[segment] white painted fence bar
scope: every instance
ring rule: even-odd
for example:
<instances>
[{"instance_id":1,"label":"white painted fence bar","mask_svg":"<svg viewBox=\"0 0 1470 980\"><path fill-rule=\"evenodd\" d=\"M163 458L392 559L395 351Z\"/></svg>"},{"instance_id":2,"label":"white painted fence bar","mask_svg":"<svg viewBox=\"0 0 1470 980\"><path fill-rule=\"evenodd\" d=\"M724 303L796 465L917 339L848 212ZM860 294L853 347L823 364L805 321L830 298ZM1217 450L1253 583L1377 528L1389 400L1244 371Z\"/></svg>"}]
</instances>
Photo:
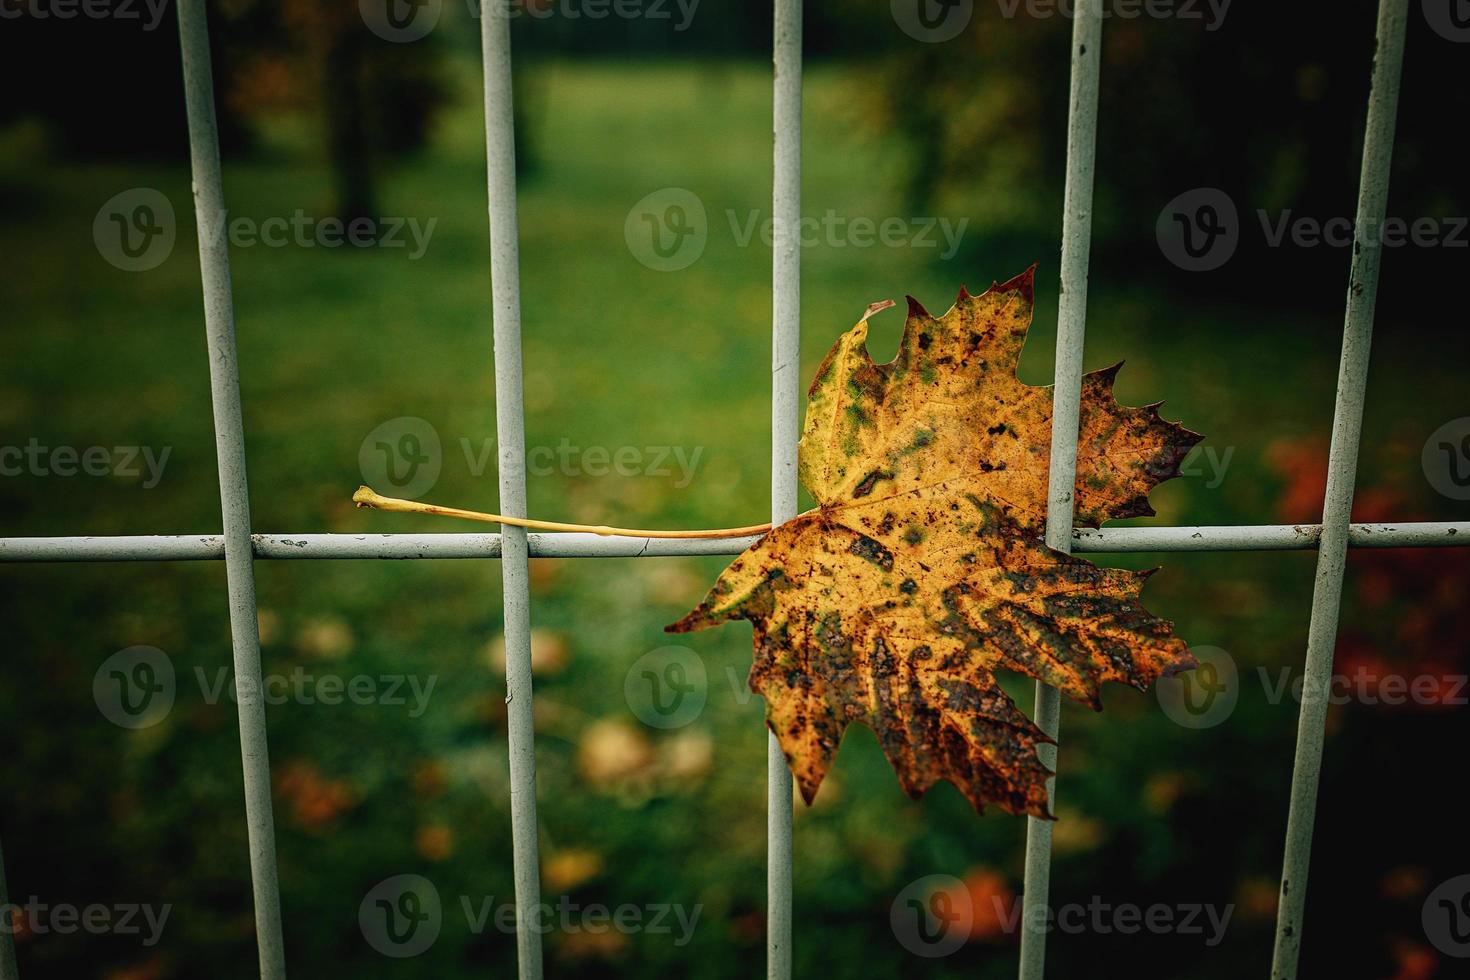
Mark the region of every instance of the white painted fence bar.
<instances>
[{"instance_id":1,"label":"white painted fence bar","mask_svg":"<svg viewBox=\"0 0 1470 980\"><path fill-rule=\"evenodd\" d=\"M527 516L514 124L509 26L510 6L497 0L482 0L480 15L483 59L497 431L499 447L500 513L510 516ZM506 657L507 708L518 967L521 980L540 980L543 974L540 933L533 918L540 903L540 879L530 641L528 545L526 529L505 526L501 533L503 594L503 622Z\"/></svg>"},{"instance_id":2,"label":"white painted fence bar","mask_svg":"<svg viewBox=\"0 0 1470 980\"><path fill-rule=\"evenodd\" d=\"M222 181L205 0L180 0L178 5L184 85L207 338L213 415L223 519L223 542L232 640L259 967L262 980L284 980L285 966L264 701L262 697L261 670L245 450L228 247L226 240L212 231L226 213Z\"/></svg>"},{"instance_id":3,"label":"white painted fence bar","mask_svg":"<svg viewBox=\"0 0 1470 980\"><path fill-rule=\"evenodd\" d=\"M771 523L781 524L798 514L797 444L800 431L800 255L802 77L802 0L775 0L773 24L773 115L772 410ZM790 980L792 965L792 831L793 809L792 777L777 737L767 732L767 975L770 980Z\"/></svg>"},{"instance_id":4,"label":"white painted fence bar","mask_svg":"<svg viewBox=\"0 0 1470 980\"><path fill-rule=\"evenodd\" d=\"M1329 699L1320 693L1331 678L1349 536L1348 532L1359 450L1382 249L1380 231L1385 218L1402 69L1409 0L1380 0L1352 261L1313 600L1308 634L1303 691L1319 692L1301 700L1272 967L1272 980L1293 980L1297 976L1313 830Z\"/></svg>"},{"instance_id":5,"label":"white painted fence bar","mask_svg":"<svg viewBox=\"0 0 1470 980\"><path fill-rule=\"evenodd\" d=\"M256 560L445 559L500 559L502 537L497 533L257 534L251 535ZM1100 529L1073 528L1072 551L1076 553L1151 553L1315 550L1321 535L1321 525L1230 526L1125 527ZM0 538L0 564L219 560L224 558L224 539L218 535L85 536ZM528 535L529 557L608 558L737 555L755 543L759 536L719 539L659 539L606 537L585 533L532 533ZM1359 523L1349 527L1348 544L1351 548L1453 547L1470 545L1470 522Z\"/></svg>"},{"instance_id":6,"label":"white painted fence bar","mask_svg":"<svg viewBox=\"0 0 1470 980\"><path fill-rule=\"evenodd\" d=\"M1046 536L1047 545L1064 553L1072 549L1075 486L1092 219L1102 22L1101 0L1077 0L1072 33L1069 119L1060 274L1061 285L1055 361ZM1039 980L1044 974L1046 931L1052 840L1052 822L1028 817L1025 858L1019 972L1020 980ZM1037 680L1034 723L1054 740L1059 734L1060 694L1054 689ZM1054 773L1057 769L1057 745L1038 745L1038 757ZM1048 780L1048 805L1055 808L1055 776Z\"/></svg>"},{"instance_id":7,"label":"white painted fence bar","mask_svg":"<svg viewBox=\"0 0 1470 980\"><path fill-rule=\"evenodd\" d=\"M1073 529L1073 551L1088 553L1211 552L1246 551L1309 550L1317 548L1322 533L1322 525L1266 525L1262 526L1126 527L1100 529ZM1348 546L1354 548L1444 547L1470 545L1470 522L1426 522L1422 523L1366 523L1349 525Z\"/></svg>"}]
</instances>

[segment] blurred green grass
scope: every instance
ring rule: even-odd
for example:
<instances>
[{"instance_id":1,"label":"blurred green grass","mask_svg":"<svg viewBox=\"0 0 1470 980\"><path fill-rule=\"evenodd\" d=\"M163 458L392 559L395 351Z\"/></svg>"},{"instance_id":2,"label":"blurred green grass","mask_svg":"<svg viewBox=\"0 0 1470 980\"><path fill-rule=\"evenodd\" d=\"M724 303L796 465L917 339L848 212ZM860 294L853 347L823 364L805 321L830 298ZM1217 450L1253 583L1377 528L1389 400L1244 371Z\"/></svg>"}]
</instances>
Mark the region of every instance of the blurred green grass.
<instances>
[{"instance_id":1,"label":"blurred green grass","mask_svg":"<svg viewBox=\"0 0 1470 980\"><path fill-rule=\"evenodd\" d=\"M549 518L626 525L723 526L759 521L768 507L770 249L736 242L726 213L769 215L769 77L763 66L545 62L526 71L535 164L520 193L527 446L673 446L703 450L695 480L555 474L531 480L531 513ZM160 976L253 975L250 899L233 709L206 703L191 678L230 662L222 566L0 567L10 669L0 688L0 732L8 749L0 821L14 896L174 903L172 924L157 952L115 938L46 936L22 943L23 966L48 970L145 968ZM272 757L279 777L277 813L288 956L297 975L465 976L513 970L513 936L469 931L454 899L439 943L407 963L379 958L357 932L357 902L377 880L408 871L429 875L444 896L512 895L502 686L487 649L500 627L498 567L491 562L259 563L267 671L434 676L430 710L287 704L269 709ZM462 69L464 94L429 151L384 175L382 212L437 222L427 251L234 248L232 257L254 527L268 531L459 530L443 522L353 510L360 443L376 425L402 415L427 418L444 442L435 502L493 509L496 476L466 458L495 436L483 139L472 68ZM750 640L740 627L684 638L709 670L709 705L684 740L640 726L622 697L624 673L703 592L721 559L537 562L533 624L565 645L567 667L537 680L542 856L593 854L600 869L570 889L577 901L702 904L700 925L687 948L645 933L606 946L557 932L545 941L557 969L743 978L761 972L765 745L759 698L743 696ZM187 171L181 167L38 165L33 147L16 135L0 175L4 200L0 444L171 446L164 481L19 476L0 481L4 534L200 532L220 522ZM1295 711L1247 702L1230 727L1189 733L1163 719L1152 696L1117 689L1104 715L1065 710L1055 893L1131 899L1163 892L1221 904L1238 901L1243 882L1275 879ZM1157 401L1232 457L1223 483L1190 476L1154 493L1161 523L1272 523L1281 479L1265 462L1274 441L1326 434L1335 377L1337 309L1286 317L1248 283L1236 308L1196 308L1139 282L1093 284L1087 367L1128 359L1117 390L1124 403ZM867 730L853 729L815 809L797 815L797 975L903 975L913 963L888 930L888 903L914 877L991 868L1019 892L1024 821L998 814L977 817L949 786L908 802ZM1041 260L1037 321L1023 359L1023 380L1048 380L1054 333L1057 218L1037 205L1032 252L974 225L957 257L941 262L934 249L816 246L803 251L803 378L870 301L911 293L938 312L963 282L978 288ZM1312 559L1304 555L1170 556L1147 601L1194 642L1228 648L1243 664L1295 662L1305 636ZM903 153L866 134L846 66L819 66L808 77L804 211L879 218L897 213ZM1413 484L1422 435L1457 413L1457 394L1395 314L1386 302L1370 400L1364 479L1404 488L1427 515L1451 516ZM327 214L330 187L307 123L286 119L252 158L226 163L226 197L237 215ZM135 643L159 646L175 660L181 702L164 725L134 734L110 726L91 703L91 674L108 654ZM174 202L181 231L171 258L148 274L122 273L103 262L91 240L92 215L107 197L130 186L157 186ZM709 243L701 260L676 274L646 269L624 245L623 222L634 201L669 185L692 189L710 213ZM1240 915L1222 947L1162 939L1156 976L1236 976L1269 956L1270 917ZM925 976L1008 976L1015 946L1002 939L928 965ZM1090 962L1098 947L1058 936L1051 958L1063 975ZM891 312L874 320L874 356L891 355L902 318ZM1217 811L1210 821L1181 821L1170 788ZM613 748L589 763L589 730ZM954 200L955 214L982 213L984 202ZM1385 296L1411 276L1390 265ZM1029 709L1029 684L1011 688Z\"/></svg>"}]
</instances>

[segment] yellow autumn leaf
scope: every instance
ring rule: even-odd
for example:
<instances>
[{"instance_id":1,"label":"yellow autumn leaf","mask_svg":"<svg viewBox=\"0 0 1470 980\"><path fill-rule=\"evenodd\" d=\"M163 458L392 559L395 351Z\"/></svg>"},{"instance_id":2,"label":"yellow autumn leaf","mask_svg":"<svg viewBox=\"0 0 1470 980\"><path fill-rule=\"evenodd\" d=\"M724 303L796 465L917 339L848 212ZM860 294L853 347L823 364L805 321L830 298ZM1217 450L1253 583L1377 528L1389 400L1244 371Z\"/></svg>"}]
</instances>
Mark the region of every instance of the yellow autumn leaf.
<instances>
[{"instance_id":1,"label":"yellow autumn leaf","mask_svg":"<svg viewBox=\"0 0 1470 980\"><path fill-rule=\"evenodd\" d=\"M954 307L936 319L912 299L897 357L877 366L866 350L867 316L836 342L811 386L799 458L800 476L819 506L769 532L724 571L702 604L668 630L683 633L742 618L754 625L755 656L749 686L766 699L768 725L778 738L807 803L814 799L849 722L861 721L874 729L905 790L915 798L940 779L954 783L978 810L991 803L1011 812L1047 816L1044 768L1035 749L1046 737L996 684L995 669L1020 671L1100 709L1099 685L1113 680L1143 688L1162 675L1195 666L1182 639L1138 603L1146 573L1102 568L1044 546L1052 390L1021 383L1014 372L1032 318L1034 269L977 297L962 290ZM1173 476L1199 436L1160 417L1156 406L1122 408L1112 395L1117 366L1084 376L1075 501L1078 524L1152 514L1146 498L1152 487Z\"/></svg>"}]
</instances>

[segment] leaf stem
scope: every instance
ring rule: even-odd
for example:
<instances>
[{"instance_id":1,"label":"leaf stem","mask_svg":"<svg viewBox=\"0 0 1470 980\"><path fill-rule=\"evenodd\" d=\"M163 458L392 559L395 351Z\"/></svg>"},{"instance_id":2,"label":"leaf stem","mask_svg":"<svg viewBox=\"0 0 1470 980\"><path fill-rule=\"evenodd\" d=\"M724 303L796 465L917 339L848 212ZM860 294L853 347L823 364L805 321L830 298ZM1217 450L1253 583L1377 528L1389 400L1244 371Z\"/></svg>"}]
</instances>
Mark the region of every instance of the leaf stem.
<instances>
[{"instance_id":1,"label":"leaf stem","mask_svg":"<svg viewBox=\"0 0 1470 980\"><path fill-rule=\"evenodd\" d=\"M736 528L689 530L634 529L555 522L505 516L383 496L366 485L358 487L352 498L357 507L404 513L418 513L513 526L536 530L591 533L603 536L674 539L705 539L739 537L763 534L772 528L769 523Z\"/></svg>"}]
</instances>

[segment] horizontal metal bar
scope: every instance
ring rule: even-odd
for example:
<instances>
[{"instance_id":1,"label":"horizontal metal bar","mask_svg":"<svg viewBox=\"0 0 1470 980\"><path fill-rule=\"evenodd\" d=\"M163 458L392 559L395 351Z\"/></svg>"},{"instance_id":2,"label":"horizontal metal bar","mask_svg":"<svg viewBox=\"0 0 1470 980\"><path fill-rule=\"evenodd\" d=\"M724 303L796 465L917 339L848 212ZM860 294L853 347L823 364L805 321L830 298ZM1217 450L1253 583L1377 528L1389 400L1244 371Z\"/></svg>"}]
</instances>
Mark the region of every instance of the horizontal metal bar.
<instances>
[{"instance_id":1,"label":"horizontal metal bar","mask_svg":"<svg viewBox=\"0 0 1470 980\"><path fill-rule=\"evenodd\" d=\"M1311 550L1316 548L1321 535L1321 525L1294 525L1167 527L1125 527L1101 529L1073 529L1074 552L1115 553ZM1350 525L1348 547L1361 548L1433 547L1470 545L1470 522L1433 522L1429 523L1367 523Z\"/></svg>"},{"instance_id":2,"label":"horizontal metal bar","mask_svg":"<svg viewBox=\"0 0 1470 980\"><path fill-rule=\"evenodd\" d=\"M481 559L502 557L502 539L499 533L346 534L252 534L256 559ZM224 553L223 539L219 535L127 536L0 538L0 562L72 562L220 560ZM738 554L756 542L759 536L724 539L663 539L607 537L586 533L528 534L529 552L532 557L651 557Z\"/></svg>"},{"instance_id":3,"label":"horizontal metal bar","mask_svg":"<svg viewBox=\"0 0 1470 980\"><path fill-rule=\"evenodd\" d=\"M222 560L224 556L224 541L221 535L120 535L113 536L16 537L0 539L0 563L158 561Z\"/></svg>"},{"instance_id":4,"label":"horizontal metal bar","mask_svg":"<svg viewBox=\"0 0 1470 980\"><path fill-rule=\"evenodd\" d=\"M500 558L501 535L493 533L352 534L252 534L255 558L266 560L321 559L469 559ZM1313 550L1321 534L1320 525L1264 525L1260 526L1138 527L1073 530L1073 551L1080 553L1133 553ZM221 560L225 551L220 535L190 535L163 535L0 538L0 563ZM582 533L534 533L527 536L531 557L601 558L736 555L754 544L759 536L722 539L661 539L606 537ZM1349 532L1349 547L1360 548L1470 546L1470 522L1353 524Z\"/></svg>"}]
</instances>

